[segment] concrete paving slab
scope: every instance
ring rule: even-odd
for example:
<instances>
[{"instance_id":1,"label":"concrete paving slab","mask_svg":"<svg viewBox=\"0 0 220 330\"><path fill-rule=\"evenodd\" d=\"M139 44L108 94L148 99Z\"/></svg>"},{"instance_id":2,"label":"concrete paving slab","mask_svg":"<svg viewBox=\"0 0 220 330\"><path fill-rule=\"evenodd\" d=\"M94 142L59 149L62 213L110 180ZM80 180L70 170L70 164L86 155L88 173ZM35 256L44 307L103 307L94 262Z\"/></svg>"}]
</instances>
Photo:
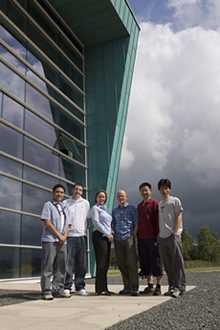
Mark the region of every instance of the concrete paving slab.
<instances>
[{"instance_id":1,"label":"concrete paving slab","mask_svg":"<svg viewBox=\"0 0 220 330\"><path fill-rule=\"evenodd\" d=\"M136 297L124 296L117 294L110 296L97 296L94 292L94 285L87 284L86 288L89 293L89 296L84 297L73 294L71 298L58 298L51 301L38 300L0 307L0 326L1 330L53 330L57 329L68 330L72 328L75 330L102 330L118 322L147 310L157 305L165 302L172 298L162 296L150 296L140 295ZM39 291L40 296L40 287L38 281L16 281L14 282L0 282L0 289ZM120 285L109 285L109 290L118 293L123 287ZM162 286L162 293L167 290L167 286ZM188 286L186 290L191 290L194 286ZM145 286L140 286L140 290L143 290Z\"/></svg>"}]
</instances>

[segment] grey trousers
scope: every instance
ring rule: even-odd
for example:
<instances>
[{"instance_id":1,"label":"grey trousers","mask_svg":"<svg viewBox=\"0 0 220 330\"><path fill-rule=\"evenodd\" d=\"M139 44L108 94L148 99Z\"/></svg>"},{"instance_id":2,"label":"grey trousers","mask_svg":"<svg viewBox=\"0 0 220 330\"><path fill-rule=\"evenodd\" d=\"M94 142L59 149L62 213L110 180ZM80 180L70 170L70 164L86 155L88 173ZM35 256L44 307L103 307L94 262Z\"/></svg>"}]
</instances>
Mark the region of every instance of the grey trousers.
<instances>
[{"instance_id":1,"label":"grey trousers","mask_svg":"<svg viewBox=\"0 0 220 330\"><path fill-rule=\"evenodd\" d=\"M138 274L137 263L137 258L136 251L135 240L133 236L132 236L127 239L123 241L114 241L115 247L116 256L118 267L122 275L124 287L124 289L134 289L138 290L139 284Z\"/></svg>"},{"instance_id":2,"label":"grey trousers","mask_svg":"<svg viewBox=\"0 0 220 330\"><path fill-rule=\"evenodd\" d=\"M67 244L60 244L57 242L52 243L50 242L43 242L42 245L42 251L41 274L41 285L42 295L46 295L51 293L51 276L53 276L52 285L52 292L58 292L62 294L64 288L64 284L66 272Z\"/></svg>"},{"instance_id":3,"label":"grey trousers","mask_svg":"<svg viewBox=\"0 0 220 330\"><path fill-rule=\"evenodd\" d=\"M166 238L159 238L159 239L161 254L165 270L168 277L169 288L170 287L174 287L174 289L181 290L179 291L184 292L186 287L186 279L184 261L183 257L181 239L179 236L174 236L172 233L172 235Z\"/></svg>"}]
</instances>

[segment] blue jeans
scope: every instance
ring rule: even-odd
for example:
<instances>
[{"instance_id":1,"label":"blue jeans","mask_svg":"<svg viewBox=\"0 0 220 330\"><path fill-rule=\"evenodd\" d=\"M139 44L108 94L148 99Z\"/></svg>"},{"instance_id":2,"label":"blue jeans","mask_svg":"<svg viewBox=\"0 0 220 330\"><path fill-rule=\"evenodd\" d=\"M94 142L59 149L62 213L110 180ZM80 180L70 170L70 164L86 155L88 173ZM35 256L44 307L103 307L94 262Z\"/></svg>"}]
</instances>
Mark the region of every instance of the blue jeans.
<instances>
[{"instance_id":1,"label":"blue jeans","mask_svg":"<svg viewBox=\"0 0 220 330\"><path fill-rule=\"evenodd\" d=\"M72 290L71 289L73 282L73 271L75 268L75 288L77 292L85 287L85 283L84 279L86 272L86 266L87 242L87 238L86 236L82 236L80 237L68 237L67 240L67 270L64 289L65 288L66 289Z\"/></svg>"}]
</instances>

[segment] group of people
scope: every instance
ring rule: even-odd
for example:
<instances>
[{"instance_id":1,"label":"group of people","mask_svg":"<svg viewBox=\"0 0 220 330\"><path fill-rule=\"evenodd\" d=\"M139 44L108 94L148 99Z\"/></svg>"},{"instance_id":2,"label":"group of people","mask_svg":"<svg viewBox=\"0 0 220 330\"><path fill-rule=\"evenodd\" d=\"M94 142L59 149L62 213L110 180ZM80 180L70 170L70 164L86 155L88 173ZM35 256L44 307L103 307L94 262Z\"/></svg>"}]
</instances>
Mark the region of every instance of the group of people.
<instances>
[{"instance_id":1,"label":"group of people","mask_svg":"<svg viewBox=\"0 0 220 330\"><path fill-rule=\"evenodd\" d=\"M77 183L73 186L73 194L69 199L62 201L66 189L60 184L53 187L53 200L46 203L43 208L41 219L44 223L44 228L42 236L42 260L41 279L42 299L51 300L55 297L70 298L73 282L73 272L75 276L74 280L76 293L84 296L88 295L85 286L87 239L87 230L89 226L89 219L92 218L93 227L92 240L96 261L95 292L99 295L109 296L115 294L108 290L107 279L112 241L114 244L117 264L122 276L124 288L118 293L122 295L136 296L140 294L147 294L160 295L163 272L164 267L168 277L169 288L165 295L174 297L178 297L184 294L186 285L185 273L181 242L182 222L182 205L178 198L170 196L171 182L167 179L161 179L158 183L158 188L163 200L159 203L151 197L151 185L145 181L138 187L143 200L138 204L137 208L127 203L128 196L125 190L119 190L116 196L119 205L110 213L106 207L107 195L104 190L99 190L95 195L95 205L90 209L90 204L86 199L82 198L83 186ZM136 249L136 236L138 240L138 251L142 275L146 276L148 285L143 291L139 291L139 279ZM156 277L157 283L154 289L152 277ZM51 279L53 275L53 279L51 289Z\"/></svg>"}]
</instances>

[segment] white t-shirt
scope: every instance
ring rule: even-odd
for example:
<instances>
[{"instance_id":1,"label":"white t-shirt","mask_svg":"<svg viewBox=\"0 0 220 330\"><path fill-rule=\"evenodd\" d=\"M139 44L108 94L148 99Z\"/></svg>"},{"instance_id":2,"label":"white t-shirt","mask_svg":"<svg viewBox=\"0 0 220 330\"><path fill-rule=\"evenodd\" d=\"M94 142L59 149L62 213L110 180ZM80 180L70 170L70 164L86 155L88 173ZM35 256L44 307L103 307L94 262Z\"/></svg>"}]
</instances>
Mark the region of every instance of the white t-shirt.
<instances>
[{"instance_id":1,"label":"white t-shirt","mask_svg":"<svg viewBox=\"0 0 220 330\"><path fill-rule=\"evenodd\" d=\"M90 218L90 206L89 202L81 197L79 199L75 200L71 197L63 202L64 205L68 208L70 220L71 224L69 230L68 237L75 237L86 236L87 234L87 218Z\"/></svg>"},{"instance_id":2,"label":"white t-shirt","mask_svg":"<svg viewBox=\"0 0 220 330\"><path fill-rule=\"evenodd\" d=\"M176 213L184 211L183 210L183 208L179 199L175 197L171 196L166 199L159 202L159 227L160 231L159 233L159 237L163 238L167 238L168 237L173 233L174 227L176 220ZM177 234L180 237L183 229L181 221L181 224Z\"/></svg>"}]
</instances>

